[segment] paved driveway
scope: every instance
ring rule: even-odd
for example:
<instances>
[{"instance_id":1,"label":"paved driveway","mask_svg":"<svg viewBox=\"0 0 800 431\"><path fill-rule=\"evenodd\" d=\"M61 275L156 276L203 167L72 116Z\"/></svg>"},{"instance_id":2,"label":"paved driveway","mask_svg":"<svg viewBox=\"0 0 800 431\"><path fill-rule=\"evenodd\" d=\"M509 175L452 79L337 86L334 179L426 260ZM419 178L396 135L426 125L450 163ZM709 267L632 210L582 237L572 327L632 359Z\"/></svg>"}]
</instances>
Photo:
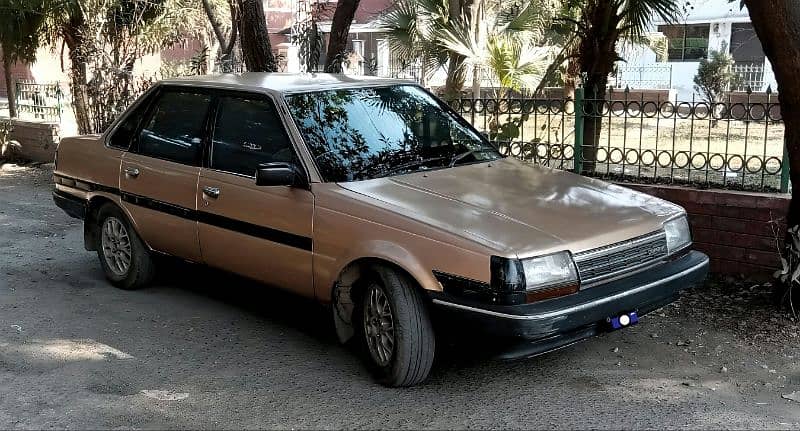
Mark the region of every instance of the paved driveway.
<instances>
[{"instance_id":1,"label":"paved driveway","mask_svg":"<svg viewBox=\"0 0 800 431\"><path fill-rule=\"evenodd\" d=\"M337 344L325 310L313 304L231 276L192 265L171 265L155 287L135 292L118 291L105 283L95 255L82 249L82 225L53 206L50 195L49 170L6 165L0 168L0 428L487 428L799 428L800 404L781 397L800 390L798 326L772 311L757 288L732 294L713 285L642 320L641 325L593 339L538 358L508 364L479 358L481 347L441 342L434 370L425 385L408 389L387 389L373 383L352 351Z\"/></svg>"}]
</instances>

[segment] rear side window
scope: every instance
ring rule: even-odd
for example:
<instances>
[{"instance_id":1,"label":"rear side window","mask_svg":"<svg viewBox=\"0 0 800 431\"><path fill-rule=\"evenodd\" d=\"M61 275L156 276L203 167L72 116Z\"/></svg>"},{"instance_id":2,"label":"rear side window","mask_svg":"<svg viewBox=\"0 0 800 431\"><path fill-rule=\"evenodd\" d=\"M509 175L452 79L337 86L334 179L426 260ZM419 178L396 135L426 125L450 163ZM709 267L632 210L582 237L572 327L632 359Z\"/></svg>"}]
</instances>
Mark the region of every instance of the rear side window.
<instances>
[{"instance_id":1,"label":"rear side window","mask_svg":"<svg viewBox=\"0 0 800 431\"><path fill-rule=\"evenodd\" d=\"M271 162L289 162L293 160L293 150L276 109L271 101L258 98L220 97L212 141L211 168L223 171L254 177L258 165Z\"/></svg>"},{"instance_id":2,"label":"rear side window","mask_svg":"<svg viewBox=\"0 0 800 431\"><path fill-rule=\"evenodd\" d=\"M172 91L162 94L155 103L150 116L145 122L138 139L138 152L144 155L184 164L197 165L201 156L205 120L211 99L211 95L185 92Z\"/></svg>"}]
</instances>

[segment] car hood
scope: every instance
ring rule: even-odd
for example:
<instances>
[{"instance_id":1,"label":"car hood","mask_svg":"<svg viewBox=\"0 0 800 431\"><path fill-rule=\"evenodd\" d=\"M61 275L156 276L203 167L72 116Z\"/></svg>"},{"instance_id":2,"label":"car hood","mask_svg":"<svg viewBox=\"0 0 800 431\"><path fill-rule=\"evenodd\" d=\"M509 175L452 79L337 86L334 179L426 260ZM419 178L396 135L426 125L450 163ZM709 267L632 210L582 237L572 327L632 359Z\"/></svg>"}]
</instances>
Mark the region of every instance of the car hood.
<instances>
[{"instance_id":1,"label":"car hood","mask_svg":"<svg viewBox=\"0 0 800 431\"><path fill-rule=\"evenodd\" d=\"M577 252L614 243L661 229L664 221L684 211L679 206L627 188L563 171L546 168L509 158L489 162L371 180L339 184L344 188L369 198L377 205L436 228L470 239L502 255L523 257L563 250Z\"/></svg>"}]
</instances>

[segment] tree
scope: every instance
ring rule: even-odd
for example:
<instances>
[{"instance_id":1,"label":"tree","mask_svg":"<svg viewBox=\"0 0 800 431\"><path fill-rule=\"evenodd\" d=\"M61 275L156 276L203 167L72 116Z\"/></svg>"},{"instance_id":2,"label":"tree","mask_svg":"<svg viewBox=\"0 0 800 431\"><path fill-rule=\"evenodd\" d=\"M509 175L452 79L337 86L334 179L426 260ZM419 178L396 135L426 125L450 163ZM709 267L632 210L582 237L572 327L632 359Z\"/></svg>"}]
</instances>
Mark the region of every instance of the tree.
<instances>
[{"instance_id":1,"label":"tree","mask_svg":"<svg viewBox=\"0 0 800 431\"><path fill-rule=\"evenodd\" d=\"M447 26L449 21L449 0L399 0L384 15L381 19L380 25L385 28L387 32L386 36L390 51L396 60L400 62L402 66L416 65L420 66L420 77L423 83L429 73L445 64L448 56L448 50L437 41L437 32Z\"/></svg>"},{"instance_id":2,"label":"tree","mask_svg":"<svg viewBox=\"0 0 800 431\"><path fill-rule=\"evenodd\" d=\"M460 54L455 52L450 52L448 62L448 71L445 86L445 98L450 99L457 98L466 81L466 68L465 66L466 56ZM472 6L475 0L449 0L449 6L448 10L450 22L455 22L461 17L471 16L472 12Z\"/></svg>"},{"instance_id":3,"label":"tree","mask_svg":"<svg viewBox=\"0 0 800 431\"><path fill-rule=\"evenodd\" d=\"M497 2L493 0L476 0L471 9L471 14L464 19L453 21L443 28L436 31L436 37L447 50L463 56L465 64L471 65L473 70L473 97L479 97L481 80L480 71L484 70L489 71L500 86L501 93L497 97L502 97L507 90L535 89L539 84L548 64L550 48L540 46L548 23L551 16L548 1L536 0L529 0L517 3Z\"/></svg>"},{"instance_id":4,"label":"tree","mask_svg":"<svg viewBox=\"0 0 800 431\"><path fill-rule=\"evenodd\" d=\"M783 280L786 284L784 292L784 299L788 299L791 305L791 293L798 285L798 270L800 262L799 256L797 227L800 222L800 83L797 78L800 73L800 4L794 0L775 0L768 2L760 0L745 0L740 3L746 5L755 31L772 66L779 89L779 100L781 108L781 114L785 127L785 142L788 159L783 162L789 163L790 178L793 185L791 202L787 216L789 231L786 236L786 251L784 258Z\"/></svg>"},{"instance_id":5,"label":"tree","mask_svg":"<svg viewBox=\"0 0 800 431\"><path fill-rule=\"evenodd\" d=\"M273 72L277 71L277 65L271 49L271 45L263 9L263 4L261 0L238 0L238 30L243 58L248 71L259 72Z\"/></svg>"},{"instance_id":6,"label":"tree","mask_svg":"<svg viewBox=\"0 0 800 431\"><path fill-rule=\"evenodd\" d=\"M0 0L0 44L3 56L2 60L5 73L5 82L8 100L10 117L17 117L15 88L11 74L11 68L13 64L18 62L29 63L35 61L36 51L41 43L39 35L35 30L41 26L43 15L37 11L41 9L40 0ZM12 11L20 11L20 13L12 13Z\"/></svg>"},{"instance_id":7,"label":"tree","mask_svg":"<svg viewBox=\"0 0 800 431\"><path fill-rule=\"evenodd\" d=\"M466 65L473 69L473 93L479 97L482 70L488 70L503 89L518 89L535 87L547 64L543 62L547 51L538 46L548 19L549 0L533 0L511 3L494 0L478 0L458 4L462 7L468 6L468 14L454 18L450 12L455 2L446 0L404 0L397 3L383 18L383 26L387 28L387 38L393 53L397 59L406 64L421 64L424 75L449 63L446 95L456 96L463 85Z\"/></svg>"},{"instance_id":8,"label":"tree","mask_svg":"<svg viewBox=\"0 0 800 431\"><path fill-rule=\"evenodd\" d=\"M731 70L734 63L733 57L725 51L725 46L721 51L714 50L709 53L709 59L701 59L696 76L694 78L695 89L709 105L713 105L721 101L725 92L730 90L731 86L735 84L737 80L737 75Z\"/></svg>"},{"instance_id":9,"label":"tree","mask_svg":"<svg viewBox=\"0 0 800 431\"><path fill-rule=\"evenodd\" d=\"M339 0L334 15L329 38L327 54L324 70L328 73L342 73L342 63L346 52L349 30L361 0Z\"/></svg>"},{"instance_id":10,"label":"tree","mask_svg":"<svg viewBox=\"0 0 800 431\"><path fill-rule=\"evenodd\" d=\"M69 62L70 87L73 108L79 133L99 133L140 94L151 80L134 77L133 71L136 61L144 55L157 52L174 43L184 36L197 34L200 28L205 29L205 19L196 0L41 0L41 6L28 1L21 1L14 13L35 13L42 16L41 25L29 28L27 36L38 37L52 46L67 46Z\"/></svg>"},{"instance_id":11,"label":"tree","mask_svg":"<svg viewBox=\"0 0 800 431\"><path fill-rule=\"evenodd\" d=\"M232 2L226 1L224 6L228 9L230 19L229 24L230 29L226 38L225 33L224 24L217 14L217 3L212 0L202 0L202 5L220 49L218 57L221 68L224 73L232 70L231 65L234 53L233 52L238 36L238 26L234 24L238 22L238 9Z\"/></svg>"},{"instance_id":12,"label":"tree","mask_svg":"<svg viewBox=\"0 0 800 431\"><path fill-rule=\"evenodd\" d=\"M561 16L561 20L571 23L577 39L577 58L586 91L586 101L584 108L587 113L583 135L583 173L590 173L594 171L597 150L601 129L601 118L599 114L605 101L608 78L614 69L615 63L621 59L617 49L621 40L642 41L649 24L656 16L667 22L675 22L680 9L679 0L566 0L581 10L578 20L568 16Z\"/></svg>"}]
</instances>

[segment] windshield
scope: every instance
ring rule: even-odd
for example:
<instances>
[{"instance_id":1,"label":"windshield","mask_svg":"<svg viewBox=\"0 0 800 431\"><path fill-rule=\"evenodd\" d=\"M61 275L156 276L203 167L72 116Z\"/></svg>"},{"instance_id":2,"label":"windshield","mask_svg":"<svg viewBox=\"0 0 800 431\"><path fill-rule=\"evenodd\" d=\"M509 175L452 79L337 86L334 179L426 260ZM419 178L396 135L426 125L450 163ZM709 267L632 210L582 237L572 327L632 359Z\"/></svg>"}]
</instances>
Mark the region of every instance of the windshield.
<instances>
[{"instance_id":1,"label":"windshield","mask_svg":"<svg viewBox=\"0 0 800 431\"><path fill-rule=\"evenodd\" d=\"M463 164L493 160L503 157L461 118L442 107L434 97L418 87L411 85L398 85L386 87L331 90L290 95L286 98L289 109L325 180L336 182L354 181L448 167Z\"/></svg>"}]
</instances>

